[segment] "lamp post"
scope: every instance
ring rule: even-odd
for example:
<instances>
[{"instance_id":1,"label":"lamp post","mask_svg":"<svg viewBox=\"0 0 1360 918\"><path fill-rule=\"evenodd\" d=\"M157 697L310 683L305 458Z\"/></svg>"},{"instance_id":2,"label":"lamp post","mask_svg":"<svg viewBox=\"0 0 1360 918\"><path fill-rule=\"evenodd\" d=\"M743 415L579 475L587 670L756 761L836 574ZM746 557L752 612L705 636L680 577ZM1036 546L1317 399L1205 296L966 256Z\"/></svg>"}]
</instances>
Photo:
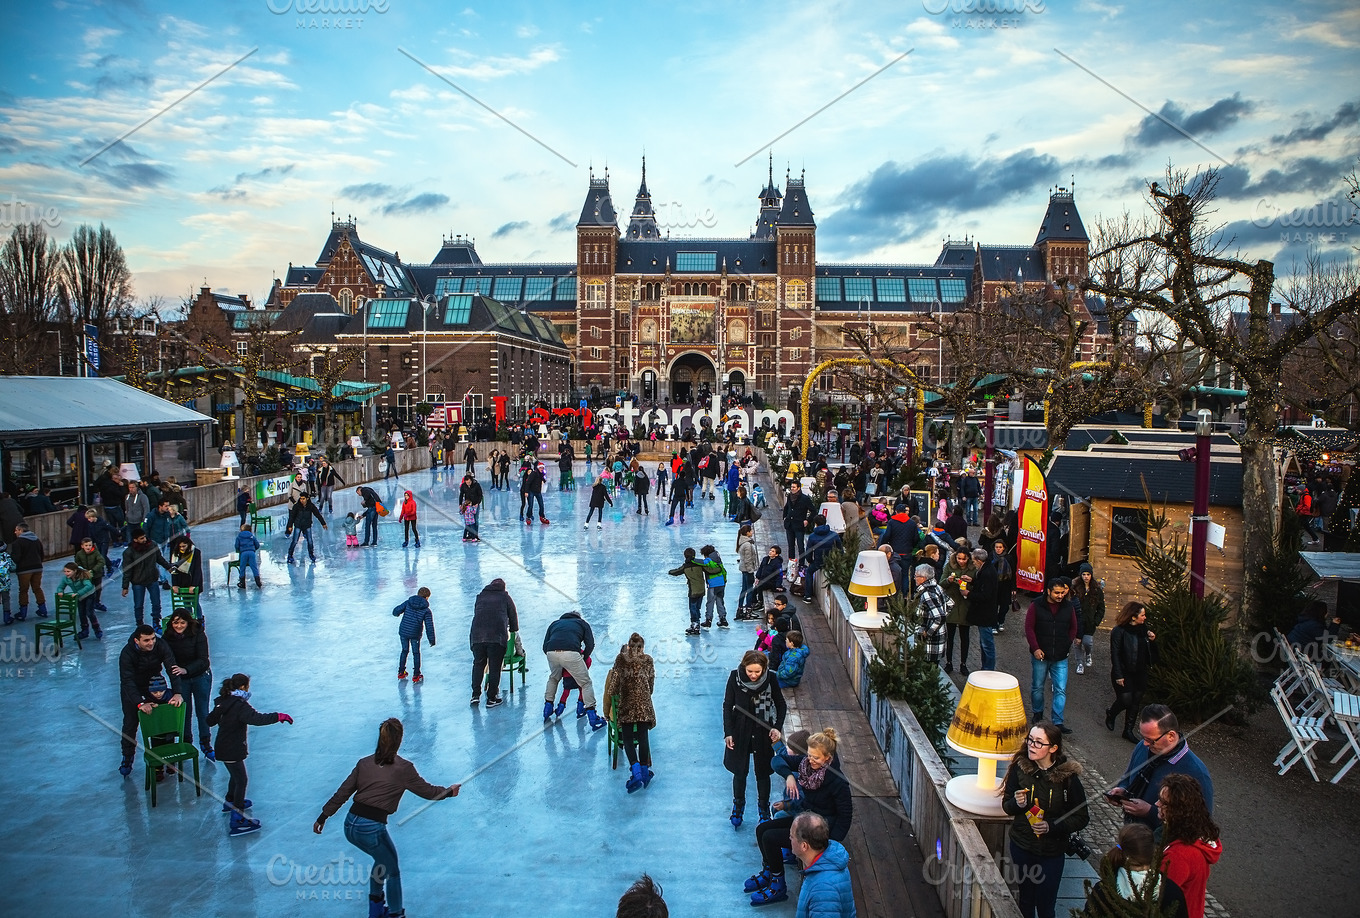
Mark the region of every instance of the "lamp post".
<instances>
[{"instance_id":1,"label":"lamp post","mask_svg":"<svg viewBox=\"0 0 1360 918\"><path fill-rule=\"evenodd\" d=\"M915 393L908 397L907 442L907 463L909 467L914 463L916 442L915 438L916 426L916 413L917 407Z\"/></svg>"},{"instance_id":2,"label":"lamp post","mask_svg":"<svg viewBox=\"0 0 1360 918\"><path fill-rule=\"evenodd\" d=\"M1196 426L1194 506L1192 520L1191 592L1200 599L1204 597L1204 577L1206 568L1208 525L1209 521L1208 506L1210 483L1210 439L1212 431L1211 412L1207 409L1199 409Z\"/></svg>"},{"instance_id":3,"label":"lamp post","mask_svg":"<svg viewBox=\"0 0 1360 918\"><path fill-rule=\"evenodd\" d=\"M428 402L427 365L428 323L429 312L436 301L432 295L428 295L422 303L422 342L421 365L421 382L420 389L422 402Z\"/></svg>"},{"instance_id":4,"label":"lamp post","mask_svg":"<svg viewBox=\"0 0 1360 918\"><path fill-rule=\"evenodd\" d=\"M995 425L994 403L989 400L987 404L985 459L984 464L984 478L981 519L984 526L988 523L995 479L995 464L994 455Z\"/></svg>"}]
</instances>

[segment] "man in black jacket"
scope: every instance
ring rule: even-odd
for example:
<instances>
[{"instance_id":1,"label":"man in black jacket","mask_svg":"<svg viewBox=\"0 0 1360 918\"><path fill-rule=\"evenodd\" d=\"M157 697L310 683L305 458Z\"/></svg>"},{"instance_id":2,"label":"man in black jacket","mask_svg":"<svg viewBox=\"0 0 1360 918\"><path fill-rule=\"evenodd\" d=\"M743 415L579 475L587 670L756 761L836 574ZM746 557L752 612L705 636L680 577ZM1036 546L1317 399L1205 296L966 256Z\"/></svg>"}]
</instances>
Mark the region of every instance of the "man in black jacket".
<instances>
[{"instance_id":1,"label":"man in black jacket","mask_svg":"<svg viewBox=\"0 0 1360 918\"><path fill-rule=\"evenodd\" d=\"M585 658L591 657L594 647L593 633L589 625L576 610L564 614L550 625L542 646L551 670L545 691L544 720L550 719L554 713L554 701L564 670L572 675L578 684L581 697L592 729L597 730L605 726L607 722L596 713L596 699Z\"/></svg>"},{"instance_id":2,"label":"man in black jacket","mask_svg":"<svg viewBox=\"0 0 1360 918\"><path fill-rule=\"evenodd\" d=\"M379 495L371 487L361 486L355 489L362 502L364 526L361 546L376 545L378 541L378 534L377 527L378 515L377 508L380 501Z\"/></svg>"},{"instance_id":3,"label":"man in black jacket","mask_svg":"<svg viewBox=\"0 0 1360 918\"><path fill-rule=\"evenodd\" d=\"M802 492L801 484L795 480L792 485L783 509L783 523L787 538L787 552L790 564L795 563L802 555L806 546L806 535L810 528L809 524L814 515L814 507L810 498Z\"/></svg>"},{"instance_id":4,"label":"man in black jacket","mask_svg":"<svg viewBox=\"0 0 1360 918\"><path fill-rule=\"evenodd\" d=\"M122 756L119 772L125 777L130 774L138 729L138 711L149 713L157 703L167 703L176 706L183 704L181 679L174 671L175 661L168 645L148 626L140 622L119 655L120 698L123 711L123 720L120 741ZM150 549L159 554L159 550L152 544Z\"/></svg>"},{"instance_id":5,"label":"man in black jacket","mask_svg":"<svg viewBox=\"0 0 1360 918\"><path fill-rule=\"evenodd\" d=\"M305 536L310 560L316 562L312 535L310 531L314 518L321 523L323 529L328 529L324 518L315 505L311 503L307 495L303 494L290 510L284 535L292 534L287 557L287 563L294 563L294 550L299 538Z\"/></svg>"},{"instance_id":6,"label":"man in black jacket","mask_svg":"<svg viewBox=\"0 0 1360 918\"><path fill-rule=\"evenodd\" d=\"M503 704L500 692L500 677L507 646L512 634L519 630L517 609L503 579L495 578L479 593L475 601L469 639L470 648L474 656L471 705L478 705L485 674L487 687L487 709Z\"/></svg>"},{"instance_id":7,"label":"man in black jacket","mask_svg":"<svg viewBox=\"0 0 1360 918\"><path fill-rule=\"evenodd\" d=\"M157 545L150 541L140 526L130 527L131 541L123 553L122 568L122 596L127 598L130 586L133 593L135 615L139 626L144 624L144 608L146 597L150 595L154 632L158 632L161 626L161 595L157 566L168 571L170 566Z\"/></svg>"},{"instance_id":8,"label":"man in black jacket","mask_svg":"<svg viewBox=\"0 0 1360 918\"><path fill-rule=\"evenodd\" d=\"M322 458L319 462L319 466L317 474L317 484L319 489L318 508L323 508L328 512L333 513L333 489L338 485L343 487L346 483L336 470L326 459Z\"/></svg>"},{"instance_id":9,"label":"man in black jacket","mask_svg":"<svg viewBox=\"0 0 1360 918\"><path fill-rule=\"evenodd\" d=\"M967 623L978 628L983 670L996 670L995 632L998 610L997 596L999 588L998 572L987 550L980 548L973 551L972 555L974 562L980 564L969 585L968 594L969 605Z\"/></svg>"},{"instance_id":10,"label":"man in black jacket","mask_svg":"<svg viewBox=\"0 0 1360 918\"><path fill-rule=\"evenodd\" d=\"M532 464L524 476L523 487L525 498L525 525L532 525L534 505L537 501L539 521L543 524L548 524L550 520L546 518L542 496L542 490L545 483L545 477L541 464L535 460L531 460Z\"/></svg>"},{"instance_id":11,"label":"man in black jacket","mask_svg":"<svg viewBox=\"0 0 1360 918\"><path fill-rule=\"evenodd\" d=\"M919 527L904 501L899 498L894 507L894 513L889 518L878 543L880 547L886 544L892 547L894 554L909 559L914 555L919 539Z\"/></svg>"}]
</instances>

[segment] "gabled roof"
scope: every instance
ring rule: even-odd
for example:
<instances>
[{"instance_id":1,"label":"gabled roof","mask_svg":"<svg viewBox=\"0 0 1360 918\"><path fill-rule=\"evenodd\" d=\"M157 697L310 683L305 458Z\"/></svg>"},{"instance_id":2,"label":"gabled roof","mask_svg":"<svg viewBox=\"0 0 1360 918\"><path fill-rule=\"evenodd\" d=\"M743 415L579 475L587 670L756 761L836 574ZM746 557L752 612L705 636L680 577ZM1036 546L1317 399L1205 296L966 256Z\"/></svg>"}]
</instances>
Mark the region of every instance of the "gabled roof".
<instances>
[{"instance_id":1,"label":"gabled roof","mask_svg":"<svg viewBox=\"0 0 1360 918\"><path fill-rule=\"evenodd\" d=\"M1088 243L1089 240L1074 202L1074 192L1064 188L1058 188L1050 194L1050 201L1038 235L1035 241L1035 246L1045 241L1076 242Z\"/></svg>"},{"instance_id":2,"label":"gabled roof","mask_svg":"<svg viewBox=\"0 0 1360 918\"><path fill-rule=\"evenodd\" d=\"M1164 457L1082 452L1058 452L1047 473L1048 484L1059 493L1067 493L1077 497L1129 501L1133 506L1144 507L1149 496L1155 504L1167 503L1188 504L1194 501L1195 463L1181 461L1173 451ZM1212 458L1210 466L1210 506L1242 506L1242 467L1239 455Z\"/></svg>"},{"instance_id":3,"label":"gabled roof","mask_svg":"<svg viewBox=\"0 0 1360 918\"><path fill-rule=\"evenodd\" d=\"M577 225L579 227L617 227L617 217L610 194L607 172L603 178L590 177L587 193Z\"/></svg>"},{"instance_id":4,"label":"gabled roof","mask_svg":"<svg viewBox=\"0 0 1360 918\"><path fill-rule=\"evenodd\" d=\"M789 177L786 181L786 194L783 200L778 222L782 227L808 227L815 226L814 216L808 198L803 177L795 178Z\"/></svg>"},{"instance_id":5,"label":"gabled roof","mask_svg":"<svg viewBox=\"0 0 1360 918\"><path fill-rule=\"evenodd\" d=\"M1021 275L1024 282L1043 282L1046 277L1046 268L1045 261L1039 249L1031 246L1013 246L979 245L977 250L982 269L984 281L998 281L1015 283Z\"/></svg>"},{"instance_id":6,"label":"gabled roof","mask_svg":"<svg viewBox=\"0 0 1360 918\"><path fill-rule=\"evenodd\" d=\"M935 262L935 266L963 267L971 271L976 261L976 250L975 243L966 240L962 241L947 239L943 244L942 249Z\"/></svg>"},{"instance_id":7,"label":"gabled roof","mask_svg":"<svg viewBox=\"0 0 1360 918\"><path fill-rule=\"evenodd\" d=\"M360 242L357 232L357 222L351 218L341 221L335 219L332 214L332 227L316 261L316 266L324 266L328 264L344 238L348 237L352 245L356 245Z\"/></svg>"},{"instance_id":8,"label":"gabled roof","mask_svg":"<svg viewBox=\"0 0 1360 918\"><path fill-rule=\"evenodd\" d=\"M294 266L290 264L283 284L288 287L311 286L317 284L324 273L325 268L317 267Z\"/></svg>"},{"instance_id":9,"label":"gabled roof","mask_svg":"<svg viewBox=\"0 0 1360 918\"><path fill-rule=\"evenodd\" d=\"M19 376L0 376L0 435L78 430L88 432L113 428L142 427L160 428L212 424L211 418L111 378Z\"/></svg>"},{"instance_id":10,"label":"gabled roof","mask_svg":"<svg viewBox=\"0 0 1360 918\"><path fill-rule=\"evenodd\" d=\"M326 313L312 316L306 323L301 333L294 341L298 344L316 345L323 344L334 344L336 336L344 331L353 319L350 315L339 313Z\"/></svg>"},{"instance_id":11,"label":"gabled roof","mask_svg":"<svg viewBox=\"0 0 1360 918\"><path fill-rule=\"evenodd\" d=\"M298 294L279 314L272 327L276 331L292 331L304 328L312 317L320 313L340 314L340 310L337 302L329 293L310 292Z\"/></svg>"}]
</instances>

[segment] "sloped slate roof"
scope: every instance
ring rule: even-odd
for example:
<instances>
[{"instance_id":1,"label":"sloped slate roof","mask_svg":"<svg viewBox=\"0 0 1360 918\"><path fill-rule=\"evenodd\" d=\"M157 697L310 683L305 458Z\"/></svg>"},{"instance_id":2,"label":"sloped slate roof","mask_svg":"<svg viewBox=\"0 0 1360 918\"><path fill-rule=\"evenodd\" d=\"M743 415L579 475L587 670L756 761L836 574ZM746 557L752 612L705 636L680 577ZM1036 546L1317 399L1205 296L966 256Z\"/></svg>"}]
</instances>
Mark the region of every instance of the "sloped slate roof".
<instances>
[{"instance_id":1,"label":"sloped slate roof","mask_svg":"<svg viewBox=\"0 0 1360 918\"><path fill-rule=\"evenodd\" d=\"M282 311L274 322L272 330L283 332L305 328L312 317L320 314L340 312L339 305L329 293L310 292L297 295Z\"/></svg>"},{"instance_id":2,"label":"sloped slate roof","mask_svg":"<svg viewBox=\"0 0 1360 918\"><path fill-rule=\"evenodd\" d=\"M442 244L440 250L431 262L433 266L456 265L478 265L482 263L473 243L470 239L460 237L452 240L445 240Z\"/></svg>"},{"instance_id":3,"label":"sloped slate roof","mask_svg":"<svg viewBox=\"0 0 1360 918\"><path fill-rule=\"evenodd\" d=\"M754 274L774 274L777 268L777 247L773 239L666 239L653 240L621 240L618 246L617 269L618 274L661 274L668 268L677 273L677 252L716 253L715 270L704 274L720 273L725 268L729 275Z\"/></svg>"},{"instance_id":4,"label":"sloped slate roof","mask_svg":"<svg viewBox=\"0 0 1360 918\"><path fill-rule=\"evenodd\" d=\"M1039 250L1033 247L1023 246L1009 246L981 245L978 251L984 280L1016 282L1018 272L1022 272L1024 282L1043 281L1046 275L1044 260Z\"/></svg>"},{"instance_id":5,"label":"sloped slate roof","mask_svg":"<svg viewBox=\"0 0 1360 918\"><path fill-rule=\"evenodd\" d=\"M0 434L74 430L93 431L131 427L171 427L214 423L212 418L113 379L98 378L17 376L0 376Z\"/></svg>"},{"instance_id":6,"label":"sloped slate roof","mask_svg":"<svg viewBox=\"0 0 1360 918\"><path fill-rule=\"evenodd\" d=\"M1060 493L1069 493L1080 497L1131 501L1142 507L1149 496L1156 503L1193 503L1196 463L1181 461L1175 453L1169 453L1166 458L1141 456L1126 456L1110 453L1058 452L1046 476L1051 486ZM1240 506L1242 501L1242 466L1238 455L1210 460L1210 506Z\"/></svg>"},{"instance_id":7,"label":"sloped slate roof","mask_svg":"<svg viewBox=\"0 0 1360 918\"><path fill-rule=\"evenodd\" d=\"M592 176L577 226L617 226L617 215L613 206L607 178L597 179Z\"/></svg>"},{"instance_id":8,"label":"sloped slate roof","mask_svg":"<svg viewBox=\"0 0 1360 918\"><path fill-rule=\"evenodd\" d=\"M1057 241L1090 242L1074 201L1074 196L1070 191L1059 190L1051 194L1048 208L1035 241L1036 245L1045 241Z\"/></svg>"},{"instance_id":9,"label":"sloped slate roof","mask_svg":"<svg viewBox=\"0 0 1360 918\"><path fill-rule=\"evenodd\" d=\"M778 224L787 227L806 227L815 226L814 215L809 202L803 178L789 178L786 183L786 194L782 203Z\"/></svg>"}]
</instances>

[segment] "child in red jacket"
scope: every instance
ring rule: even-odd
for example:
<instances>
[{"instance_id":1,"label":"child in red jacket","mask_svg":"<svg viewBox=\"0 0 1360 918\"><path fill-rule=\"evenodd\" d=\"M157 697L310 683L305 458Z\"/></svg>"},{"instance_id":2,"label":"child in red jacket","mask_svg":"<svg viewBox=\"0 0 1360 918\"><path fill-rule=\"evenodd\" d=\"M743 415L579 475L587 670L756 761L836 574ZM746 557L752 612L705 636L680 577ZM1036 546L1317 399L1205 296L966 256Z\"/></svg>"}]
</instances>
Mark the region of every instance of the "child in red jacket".
<instances>
[{"instance_id":1,"label":"child in red jacket","mask_svg":"<svg viewBox=\"0 0 1360 918\"><path fill-rule=\"evenodd\" d=\"M412 491L407 490L399 511L399 518L403 525L404 540L401 547L407 547L413 533L415 540L415 547L420 548L420 537L417 524L417 505Z\"/></svg>"}]
</instances>

